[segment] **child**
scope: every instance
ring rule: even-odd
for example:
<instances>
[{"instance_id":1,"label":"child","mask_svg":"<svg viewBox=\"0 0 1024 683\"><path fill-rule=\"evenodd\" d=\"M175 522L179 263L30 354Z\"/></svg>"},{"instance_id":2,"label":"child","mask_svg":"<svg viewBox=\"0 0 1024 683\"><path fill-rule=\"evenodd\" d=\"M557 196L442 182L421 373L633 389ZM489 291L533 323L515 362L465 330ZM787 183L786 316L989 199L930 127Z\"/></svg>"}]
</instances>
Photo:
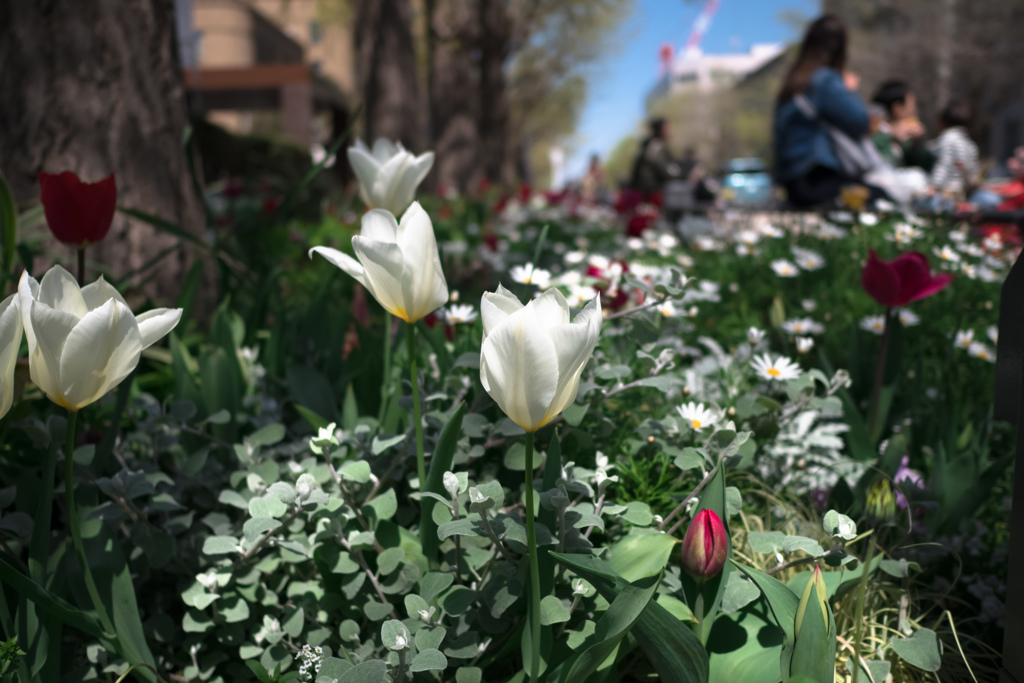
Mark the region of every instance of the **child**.
<instances>
[{"instance_id":1,"label":"child","mask_svg":"<svg viewBox=\"0 0 1024 683\"><path fill-rule=\"evenodd\" d=\"M978 147L968 136L966 128L971 113L969 105L963 101L951 101L940 114L939 121L942 132L933 144L936 161L931 173L930 184L936 194L951 200L956 195L962 195L974 182L978 173Z\"/></svg>"}]
</instances>

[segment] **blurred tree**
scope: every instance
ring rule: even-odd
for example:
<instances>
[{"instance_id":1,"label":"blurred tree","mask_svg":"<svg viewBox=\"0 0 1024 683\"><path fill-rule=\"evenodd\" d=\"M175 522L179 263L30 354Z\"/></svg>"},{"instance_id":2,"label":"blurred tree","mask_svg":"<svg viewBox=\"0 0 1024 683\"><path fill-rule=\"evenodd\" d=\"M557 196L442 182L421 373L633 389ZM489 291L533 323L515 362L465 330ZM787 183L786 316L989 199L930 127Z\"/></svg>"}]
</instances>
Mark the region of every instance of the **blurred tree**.
<instances>
[{"instance_id":1,"label":"blurred tree","mask_svg":"<svg viewBox=\"0 0 1024 683\"><path fill-rule=\"evenodd\" d=\"M628 183L631 177L634 161L639 151L640 139L637 135L630 135L619 140L609 153L604 165L605 170L613 185L618 187Z\"/></svg>"},{"instance_id":2,"label":"blurred tree","mask_svg":"<svg viewBox=\"0 0 1024 683\"><path fill-rule=\"evenodd\" d=\"M423 113L417 67L416 46L412 31L412 14L409 0L354 0L356 5L354 34L356 42L357 67L363 106L363 134L370 140L382 137L401 141L412 150L419 152L426 146L427 118Z\"/></svg>"},{"instance_id":3,"label":"blurred tree","mask_svg":"<svg viewBox=\"0 0 1024 683\"><path fill-rule=\"evenodd\" d=\"M82 2L78 0L22 0L0 3L0 89L5 99L0 111L0 167L21 202L38 197L37 172L73 170L89 182L116 173L119 204L157 215L199 235L204 230L204 215L191 180L182 138L187 122L187 111L178 59L173 0L111 0L103 2ZM142 266L165 250L171 250L155 268L143 291L164 300L176 296L193 257L184 247L174 250L177 238L156 232L151 227L118 215L107 238L89 251L89 258L104 263L116 277Z\"/></svg>"}]
</instances>

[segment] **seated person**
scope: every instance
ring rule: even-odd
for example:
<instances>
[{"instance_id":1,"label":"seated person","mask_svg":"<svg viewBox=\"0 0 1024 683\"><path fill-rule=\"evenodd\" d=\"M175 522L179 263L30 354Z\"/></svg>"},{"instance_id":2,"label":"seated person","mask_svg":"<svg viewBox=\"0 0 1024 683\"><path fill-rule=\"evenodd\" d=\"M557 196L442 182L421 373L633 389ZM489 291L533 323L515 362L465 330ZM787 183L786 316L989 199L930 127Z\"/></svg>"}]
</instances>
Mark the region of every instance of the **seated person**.
<instances>
[{"instance_id":1,"label":"seated person","mask_svg":"<svg viewBox=\"0 0 1024 683\"><path fill-rule=\"evenodd\" d=\"M876 93L872 102L885 109L885 117L873 139L883 157L891 162L894 167L919 167L929 171L936 160L924 143L926 131L917 115L916 98L906 82L899 80L890 80L883 84Z\"/></svg>"},{"instance_id":2,"label":"seated person","mask_svg":"<svg viewBox=\"0 0 1024 683\"><path fill-rule=\"evenodd\" d=\"M930 174L930 186L935 194L949 199L969 191L976 182L979 169L979 158L978 147L970 138L966 128L971 115L970 106L964 101L954 100L945 107L939 116L940 134L933 144L933 151L937 159Z\"/></svg>"}]
</instances>

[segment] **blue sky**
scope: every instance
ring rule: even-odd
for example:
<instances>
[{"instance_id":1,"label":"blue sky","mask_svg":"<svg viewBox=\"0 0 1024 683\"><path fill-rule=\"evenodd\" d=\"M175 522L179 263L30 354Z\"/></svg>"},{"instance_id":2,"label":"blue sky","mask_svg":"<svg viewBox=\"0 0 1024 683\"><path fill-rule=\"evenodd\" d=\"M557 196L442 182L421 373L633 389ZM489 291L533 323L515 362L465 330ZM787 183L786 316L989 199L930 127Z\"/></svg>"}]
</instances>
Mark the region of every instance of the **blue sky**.
<instances>
[{"instance_id":1,"label":"blue sky","mask_svg":"<svg viewBox=\"0 0 1024 683\"><path fill-rule=\"evenodd\" d=\"M582 173L590 153L597 152L604 158L619 140L632 132L643 118L643 98L658 78L658 48L668 41L677 49L685 43L695 19L704 5L704 0L635 0L635 11L612 40L617 50L594 69L590 82L589 94L567 170L569 177L577 177ZM814 17L819 11L819 0L720 0L720 4L700 48L706 53L746 52L752 43L781 42L796 38L796 29L780 19L780 12L793 10L808 17Z\"/></svg>"}]
</instances>

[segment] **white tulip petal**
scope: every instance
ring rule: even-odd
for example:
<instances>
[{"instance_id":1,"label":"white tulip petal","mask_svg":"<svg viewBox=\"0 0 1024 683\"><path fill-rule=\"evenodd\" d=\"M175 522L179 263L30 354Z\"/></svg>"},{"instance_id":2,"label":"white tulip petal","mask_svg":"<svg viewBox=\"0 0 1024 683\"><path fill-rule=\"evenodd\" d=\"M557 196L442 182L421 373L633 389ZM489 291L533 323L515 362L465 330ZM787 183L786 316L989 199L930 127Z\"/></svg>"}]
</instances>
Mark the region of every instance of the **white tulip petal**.
<instances>
[{"instance_id":1,"label":"white tulip petal","mask_svg":"<svg viewBox=\"0 0 1024 683\"><path fill-rule=\"evenodd\" d=\"M373 240L389 243L394 243L398 242L399 223L394 215L385 209L374 209L364 214L361 220L361 236Z\"/></svg>"},{"instance_id":2,"label":"white tulip petal","mask_svg":"<svg viewBox=\"0 0 1024 683\"><path fill-rule=\"evenodd\" d=\"M401 173L393 179L391 196L394 204L407 206L414 200L416 191L429 172L434 160L434 152L428 152L418 157L408 157Z\"/></svg>"},{"instance_id":3,"label":"white tulip petal","mask_svg":"<svg viewBox=\"0 0 1024 683\"><path fill-rule=\"evenodd\" d=\"M31 305L38 297L39 286L38 282L25 271L22 275L19 282L18 297L18 305L28 344L30 355L35 347L35 336L32 328L30 316Z\"/></svg>"},{"instance_id":4,"label":"white tulip petal","mask_svg":"<svg viewBox=\"0 0 1024 683\"><path fill-rule=\"evenodd\" d=\"M577 316L573 323L552 328L548 331L558 355L559 376L555 394L546 417L548 421L560 413L568 406L575 401L581 375L594 350L599 339L600 325L602 320L599 297L595 297Z\"/></svg>"},{"instance_id":5,"label":"white tulip petal","mask_svg":"<svg viewBox=\"0 0 1024 683\"><path fill-rule=\"evenodd\" d=\"M372 156L372 152L362 139L357 137L355 143L354 149L357 149L366 153Z\"/></svg>"},{"instance_id":6,"label":"white tulip petal","mask_svg":"<svg viewBox=\"0 0 1024 683\"><path fill-rule=\"evenodd\" d=\"M128 307L112 299L82 318L67 336L60 359L60 377L67 408L79 409L96 401L127 377L138 363L142 348L142 338L134 316Z\"/></svg>"},{"instance_id":7,"label":"white tulip petal","mask_svg":"<svg viewBox=\"0 0 1024 683\"><path fill-rule=\"evenodd\" d=\"M310 259L314 253L318 253L334 265L355 279L363 285L368 287L364 268L359 262L350 256L336 249L328 247L315 247L309 250Z\"/></svg>"},{"instance_id":8,"label":"white tulip petal","mask_svg":"<svg viewBox=\"0 0 1024 683\"><path fill-rule=\"evenodd\" d=\"M347 158L358 180L361 189L371 187L379 171L379 164L367 150L356 147L347 149ZM368 204L370 203L365 196L363 198Z\"/></svg>"},{"instance_id":9,"label":"white tulip petal","mask_svg":"<svg viewBox=\"0 0 1024 683\"><path fill-rule=\"evenodd\" d=\"M402 283L403 262L401 249L394 243L387 243L373 240L357 235L352 241L353 249L364 269L366 281L365 285L370 292L386 310L408 322L415 322L409 315L402 297Z\"/></svg>"},{"instance_id":10,"label":"white tulip petal","mask_svg":"<svg viewBox=\"0 0 1024 683\"><path fill-rule=\"evenodd\" d=\"M403 216L398 231L398 243L403 255L404 268L402 278L403 300L412 321L421 318L443 305L448 299L448 291L440 260L433 228L429 217L418 203L414 203Z\"/></svg>"},{"instance_id":11,"label":"white tulip petal","mask_svg":"<svg viewBox=\"0 0 1024 683\"><path fill-rule=\"evenodd\" d=\"M485 337L493 329L508 316L522 309L524 306L514 294L499 284L496 292L488 292L483 294L481 301L481 318Z\"/></svg>"},{"instance_id":12,"label":"white tulip petal","mask_svg":"<svg viewBox=\"0 0 1024 683\"><path fill-rule=\"evenodd\" d=\"M540 329L548 330L557 326L568 325L571 321L568 304L559 289L549 289L536 299L527 304L534 309Z\"/></svg>"},{"instance_id":13,"label":"white tulip petal","mask_svg":"<svg viewBox=\"0 0 1024 683\"><path fill-rule=\"evenodd\" d=\"M84 300L79 284L70 273L58 265L50 269L44 276L40 283L38 297L38 301L54 309L72 314L79 318L83 317L89 311Z\"/></svg>"},{"instance_id":14,"label":"white tulip petal","mask_svg":"<svg viewBox=\"0 0 1024 683\"><path fill-rule=\"evenodd\" d=\"M183 311L179 308L161 308L145 312L135 318L138 326L141 339L142 349L147 348L164 337L179 323Z\"/></svg>"},{"instance_id":15,"label":"white tulip petal","mask_svg":"<svg viewBox=\"0 0 1024 683\"><path fill-rule=\"evenodd\" d=\"M396 215L402 214L414 197L410 195L399 195L400 182L412 158L408 153L402 153L391 158L380 168L372 186L369 190L375 201L379 202L376 206L390 211Z\"/></svg>"},{"instance_id":16,"label":"white tulip petal","mask_svg":"<svg viewBox=\"0 0 1024 683\"><path fill-rule=\"evenodd\" d=\"M14 373L19 349L21 344L22 328L20 312L17 302L18 294L12 294L0 303L0 418L7 414L13 404L14 392Z\"/></svg>"},{"instance_id":17,"label":"white tulip petal","mask_svg":"<svg viewBox=\"0 0 1024 683\"><path fill-rule=\"evenodd\" d=\"M403 151L400 144L398 146L390 140L382 137L377 139L374 143L372 151L372 155L380 164L384 164L390 159Z\"/></svg>"},{"instance_id":18,"label":"white tulip petal","mask_svg":"<svg viewBox=\"0 0 1024 683\"><path fill-rule=\"evenodd\" d=\"M81 288L81 293L86 306L88 310L95 310L111 299L115 299L126 305L127 303L117 289L107 282L101 275L97 281Z\"/></svg>"},{"instance_id":19,"label":"white tulip petal","mask_svg":"<svg viewBox=\"0 0 1024 683\"><path fill-rule=\"evenodd\" d=\"M27 317L35 333L35 343L31 345L29 358L31 379L47 396L50 400L65 408L74 409L66 400L61 383L61 359L67 338L79 322L79 318L69 313L57 310L33 300Z\"/></svg>"},{"instance_id":20,"label":"white tulip petal","mask_svg":"<svg viewBox=\"0 0 1024 683\"><path fill-rule=\"evenodd\" d=\"M550 337L537 329L536 315L528 307L511 315L494 328L483 342L481 352L481 380L486 390L510 419L527 431L534 431L543 424L558 383L558 360L556 350Z\"/></svg>"}]
</instances>

